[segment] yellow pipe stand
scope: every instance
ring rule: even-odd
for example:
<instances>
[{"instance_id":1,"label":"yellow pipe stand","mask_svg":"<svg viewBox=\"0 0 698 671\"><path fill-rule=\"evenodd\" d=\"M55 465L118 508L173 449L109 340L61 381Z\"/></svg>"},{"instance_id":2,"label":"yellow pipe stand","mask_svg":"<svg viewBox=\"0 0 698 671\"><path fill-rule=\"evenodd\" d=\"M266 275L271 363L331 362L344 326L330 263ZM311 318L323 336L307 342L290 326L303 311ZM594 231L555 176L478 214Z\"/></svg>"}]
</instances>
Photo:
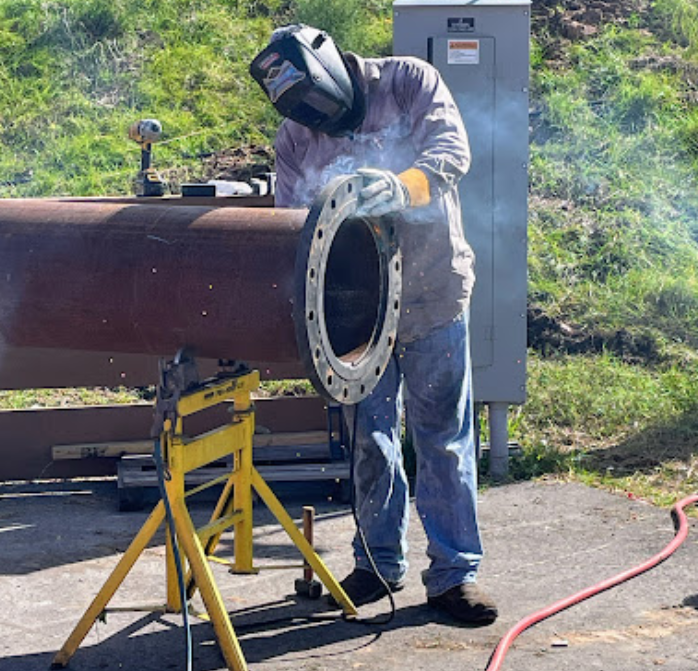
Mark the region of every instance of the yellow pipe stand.
<instances>
[{"instance_id":1,"label":"yellow pipe stand","mask_svg":"<svg viewBox=\"0 0 698 671\"><path fill-rule=\"evenodd\" d=\"M227 564L234 573L258 573L253 561L252 531L253 488L270 509L301 553L305 561L315 572L349 618L357 614L356 608L253 465L254 408L250 395L259 386L259 372L253 371L234 377L216 378L181 396L177 403L175 427L170 420L165 420L161 438L163 457L168 476L164 482L172 510L177 540L189 565L187 580L187 602L199 590L209 618L212 623L227 666L230 671L247 671L247 664L211 570L209 560ZM110 600L165 519L165 504L160 500L54 659L52 669L65 667L97 619L106 612ZM231 423L191 439L183 435L183 418L232 399L234 412ZM186 497L222 481L225 485L208 523L199 529L195 527L186 504ZM185 474L207 464L232 456L233 464L230 474L185 492ZM180 612L183 606L177 582L172 539L168 529L166 541L166 572L167 604L156 611ZM234 561L217 559L213 554L223 532L231 526L234 530Z\"/></svg>"}]
</instances>

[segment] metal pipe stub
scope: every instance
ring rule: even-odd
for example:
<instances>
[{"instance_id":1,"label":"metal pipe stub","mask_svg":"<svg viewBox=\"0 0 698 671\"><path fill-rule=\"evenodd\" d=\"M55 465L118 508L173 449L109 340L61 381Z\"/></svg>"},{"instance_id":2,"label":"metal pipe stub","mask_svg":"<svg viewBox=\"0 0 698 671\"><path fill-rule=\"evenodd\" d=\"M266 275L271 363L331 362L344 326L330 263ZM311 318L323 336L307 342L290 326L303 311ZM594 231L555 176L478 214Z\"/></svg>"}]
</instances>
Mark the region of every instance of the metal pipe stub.
<instances>
[{"instance_id":1,"label":"metal pipe stub","mask_svg":"<svg viewBox=\"0 0 698 671\"><path fill-rule=\"evenodd\" d=\"M400 257L389 220L355 218L360 177L339 177L320 193L310 210L257 207L221 207L215 197L190 206L147 198L148 203L121 202L117 199L0 199L0 358L7 352L6 347L100 352L106 357L124 353L171 356L182 347L190 347L199 358L240 360L281 364L301 362L320 394L343 403L354 403L370 393L384 370L394 344L400 300Z\"/></svg>"},{"instance_id":2,"label":"metal pipe stub","mask_svg":"<svg viewBox=\"0 0 698 671\"><path fill-rule=\"evenodd\" d=\"M362 181L360 176L343 176L334 179L318 196L310 210L301 235L296 258L296 288L294 317L298 347L301 359L315 387L331 398L345 404L354 404L367 396L379 381L391 356L395 341L401 301L401 255L396 242L395 228L388 217L379 219L355 217Z\"/></svg>"}]
</instances>

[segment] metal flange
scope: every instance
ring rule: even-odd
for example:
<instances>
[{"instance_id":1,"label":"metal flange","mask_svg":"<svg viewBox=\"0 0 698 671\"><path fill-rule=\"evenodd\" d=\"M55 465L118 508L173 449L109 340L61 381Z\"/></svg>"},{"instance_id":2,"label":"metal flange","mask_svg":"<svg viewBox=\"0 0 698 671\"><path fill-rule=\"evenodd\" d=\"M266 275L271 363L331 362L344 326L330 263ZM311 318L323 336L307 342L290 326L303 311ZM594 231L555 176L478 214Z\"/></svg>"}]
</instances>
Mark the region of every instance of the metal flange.
<instances>
[{"instance_id":1,"label":"metal flange","mask_svg":"<svg viewBox=\"0 0 698 671\"><path fill-rule=\"evenodd\" d=\"M302 232L297 250L295 276L294 321L300 357L316 389L330 399L346 404L355 404L371 393L386 368L395 343L401 298L401 255L396 240L395 227L390 217L370 218L355 216L363 181L361 177L352 175L334 178L320 193L311 207Z\"/></svg>"}]
</instances>

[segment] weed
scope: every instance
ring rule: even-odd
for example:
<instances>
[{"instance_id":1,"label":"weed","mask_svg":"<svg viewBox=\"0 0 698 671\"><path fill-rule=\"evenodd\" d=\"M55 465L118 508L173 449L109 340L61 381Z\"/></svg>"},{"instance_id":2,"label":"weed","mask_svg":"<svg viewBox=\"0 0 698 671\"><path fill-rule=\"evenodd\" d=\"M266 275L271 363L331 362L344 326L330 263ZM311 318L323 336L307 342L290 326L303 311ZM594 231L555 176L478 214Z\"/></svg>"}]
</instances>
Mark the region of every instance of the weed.
<instances>
[{"instance_id":1,"label":"weed","mask_svg":"<svg viewBox=\"0 0 698 671\"><path fill-rule=\"evenodd\" d=\"M698 7L693 0L654 0L653 5L654 20L651 22L654 28L663 32L683 46L692 54L698 53Z\"/></svg>"}]
</instances>

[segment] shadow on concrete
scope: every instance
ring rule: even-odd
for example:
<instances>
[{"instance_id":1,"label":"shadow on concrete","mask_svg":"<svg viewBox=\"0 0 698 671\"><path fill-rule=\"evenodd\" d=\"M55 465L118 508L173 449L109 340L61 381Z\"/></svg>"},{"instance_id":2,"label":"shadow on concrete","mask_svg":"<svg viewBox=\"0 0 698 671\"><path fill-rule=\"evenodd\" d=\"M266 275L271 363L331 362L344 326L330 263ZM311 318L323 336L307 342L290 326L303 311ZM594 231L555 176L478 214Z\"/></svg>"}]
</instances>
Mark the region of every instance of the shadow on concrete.
<instances>
[{"instance_id":1,"label":"shadow on concrete","mask_svg":"<svg viewBox=\"0 0 698 671\"><path fill-rule=\"evenodd\" d=\"M152 506L137 512L118 512L118 499L115 481L59 481L38 483L24 482L0 484L0 575L25 575L56 566L65 566L97 558L114 557L115 566L119 555L125 551L152 511ZM271 526L274 518L264 504L258 501L254 509L255 538L265 542L255 548L255 559L300 561L300 553L282 530L279 543L270 542L267 537L282 528L277 524ZM196 525L209 521L216 499L191 501L190 511ZM330 506L323 500L322 519L350 515L347 505ZM302 504L290 497L283 501L288 513L298 522L301 517ZM223 537L217 549L217 554L233 557L233 538ZM162 546L165 541L164 523L154 535L148 547ZM320 503L307 499L304 504ZM317 552L322 556L322 547Z\"/></svg>"},{"instance_id":2,"label":"shadow on concrete","mask_svg":"<svg viewBox=\"0 0 698 671\"><path fill-rule=\"evenodd\" d=\"M698 612L698 594L694 594L687 597L681 602L681 606L684 607L692 608Z\"/></svg>"},{"instance_id":3,"label":"shadow on concrete","mask_svg":"<svg viewBox=\"0 0 698 671\"><path fill-rule=\"evenodd\" d=\"M286 665L311 660L324 660L352 654L375 643L386 632L420 627L429 623L439 622L439 615L425 605L414 606L398 609L392 622L381 625L371 621L352 623L343 620L337 611L307 612L309 607L294 602L295 596L288 599L231 613L232 621L246 660L250 664L269 662ZM149 614L124 626L98 643L78 648L67 667L74 671L101 669L138 669L144 671L183 668L185 657L185 635L179 616L161 616ZM211 625L195 619L191 627L194 665L197 671L215 671L226 668ZM0 671L36 671L50 668L55 652L10 656L0 660ZM375 620L382 621L385 615L378 615ZM109 620L118 616L109 614Z\"/></svg>"}]
</instances>

